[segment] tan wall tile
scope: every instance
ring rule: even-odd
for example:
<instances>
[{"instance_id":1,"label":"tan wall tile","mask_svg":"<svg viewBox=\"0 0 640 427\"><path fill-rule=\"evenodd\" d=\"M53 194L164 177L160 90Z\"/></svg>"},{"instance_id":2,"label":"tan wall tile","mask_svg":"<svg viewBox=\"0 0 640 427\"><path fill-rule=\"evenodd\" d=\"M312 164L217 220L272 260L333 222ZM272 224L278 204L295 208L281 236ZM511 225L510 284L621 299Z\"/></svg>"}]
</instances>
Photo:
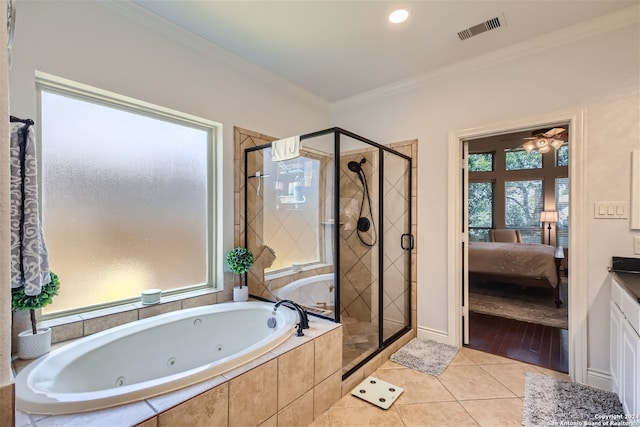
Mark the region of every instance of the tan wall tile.
<instances>
[{"instance_id":1,"label":"tan wall tile","mask_svg":"<svg viewBox=\"0 0 640 427\"><path fill-rule=\"evenodd\" d=\"M84 333L84 325L82 321L79 321L51 327L52 329L52 343L56 343L82 337Z\"/></svg>"},{"instance_id":2,"label":"tan wall tile","mask_svg":"<svg viewBox=\"0 0 640 427\"><path fill-rule=\"evenodd\" d=\"M233 379L229 383L229 426L255 426L265 421L277 413L277 360L274 359L239 376Z\"/></svg>"},{"instance_id":3,"label":"tan wall tile","mask_svg":"<svg viewBox=\"0 0 640 427\"><path fill-rule=\"evenodd\" d=\"M278 423L278 416L276 415L274 415L263 423L258 426L261 427L277 427Z\"/></svg>"},{"instance_id":4,"label":"tan wall tile","mask_svg":"<svg viewBox=\"0 0 640 427\"><path fill-rule=\"evenodd\" d=\"M312 390L310 390L301 397L296 400L286 407L279 411L278 416L277 425L280 427L306 427L314 420L314 394Z\"/></svg>"},{"instance_id":5,"label":"tan wall tile","mask_svg":"<svg viewBox=\"0 0 640 427\"><path fill-rule=\"evenodd\" d=\"M313 388L314 382L314 342L309 342L285 353L278 358L278 410L283 408Z\"/></svg>"},{"instance_id":6,"label":"tan wall tile","mask_svg":"<svg viewBox=\"0 0 640 427\"><path fill-rule=\"evenodd\" d=\"M135 425L135 427L158 427L158 417L154 417Z\"/></svg>"},{"instance_id":7,"label":"tan wall tile","mask_svg":"<svg viewBox=\"0 0 640 427\"><path fill-rule=\"evenodd\" d=\"M314 419L319 417L321 415L341 398L341 384L342 386L341 372L339 371L317 385L314 389Z\"/></svg>"},{"instance_id":8,"label":"tan wall tile","mask_svg":"<svg viewBox=\"0 0 640 427\"><path fill-rule=\"evenodd\" d=\"M168 303L162 303L153 305L145 306L139 309L139 319L143 319L161 314L179 310L182 308L182 301L175 301Z\"/></svg>"},{"instance_id":9,"label":"tan wall tile","mask_svg":"<svg viewBox=\"0 0 640 427\"><path fill-rule=\"evenodd\" d=\"M228 384L225 383L195 397L181 404L162 413L158 417L158 427L188 426L192 427L227 426L228 422L229 390Z\"/></svg>"},{"instance_id":10,"label":"tan wall tile","mask_svg":"<svg viewBox=\"0 0 640 427\"><path fill-rule=\"evenodd\" d=\"M84 320L84 335L86 336L120 325L138 320L138 310L131 310L123 312Z\"/></svg>"},{"instance_id":11,"label":"tan wall tile","mask_svg":"<svg viewBox=\"0 0 640 427\"><path fill-rule=\"evenodd\" d=\"M217 304L217 293L213 292L208 294L186 299L182 300L182 309L197 307L208 305Z\"/></svg>"},{"instance_id":12,"label":"tan wall tile","mask_svg":"<svg viewBox=\"0 0 640 427\"><path fill-rule=\"evenodd\" d=\"M320 336L314 341L315 345L315 384L318 384L342 368L342 326L325 334Z\"/></svg>"},{"instance_id":13,"label":"tan wall tile","mask_svg":"<svg viewBox=\"0 0 640 427\"><path fill-rule=\"evenodd\" d=\"M0 425L5 426L13 426L15 414L14 405L15 400L14 395L14 385L10 384L0 388Z\"/></svg>"}]
</instances>

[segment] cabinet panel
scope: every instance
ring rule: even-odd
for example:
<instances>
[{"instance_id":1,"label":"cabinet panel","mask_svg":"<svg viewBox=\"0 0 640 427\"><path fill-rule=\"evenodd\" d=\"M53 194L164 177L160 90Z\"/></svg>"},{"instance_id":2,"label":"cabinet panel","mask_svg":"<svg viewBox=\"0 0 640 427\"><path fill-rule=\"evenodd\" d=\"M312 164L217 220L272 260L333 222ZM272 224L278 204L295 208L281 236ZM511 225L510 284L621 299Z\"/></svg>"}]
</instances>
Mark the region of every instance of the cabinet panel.
<instances>
[{"instance_id":1,"label":"cabinet panel","mask_svg":"<svg viewBox=\"0 0 640 427\"><path fill-rule=\"evenodd\" d=\"M640 372L638 368L638 363L640 356L640 337L629 323L625 321L622 325L622 336L620 360L621 364L620 375L620 392L619 396L624 406L625 413L630 414L640 414L640 403L637 401L640 400Z\"/></svg>"},{"instance_id":2,"label":"cabinet panel","mask_svg":"<svg viewBox=\"0 0 640 427\"><path fill-rule=\"evenodd\" d=\"M611 300L610 305L610 337L611 341L610 346L610 359L611 373L613 384L613 391L618 392L620 385L620 352L622 336L622 322L624 322L624 317L615 302Z\"/></svg>"}]
</instances>

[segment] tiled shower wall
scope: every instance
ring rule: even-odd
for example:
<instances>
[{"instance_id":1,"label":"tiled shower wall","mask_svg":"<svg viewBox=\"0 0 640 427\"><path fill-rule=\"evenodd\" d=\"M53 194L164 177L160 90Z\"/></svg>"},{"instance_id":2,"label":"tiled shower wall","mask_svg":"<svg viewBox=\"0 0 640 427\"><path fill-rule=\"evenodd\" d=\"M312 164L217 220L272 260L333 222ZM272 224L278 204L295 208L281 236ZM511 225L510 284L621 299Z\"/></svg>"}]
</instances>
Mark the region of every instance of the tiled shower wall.
<instances>
[{"instance_id":1,"label":"tiled shower wall","mask_svg":"<svg viewBox=\"0 0 640 427\"><path fill-rule=\"evenodd\" d=\"M375 192L372 196L373 217L377 218L377 179L378 151L373 150L342 154L340 168L341 204L340 209L342 213L340 238L341 264L341 303L343 311L349 316L364 321L373 321L377 313L372 312L373 291L377 289L377 280L371 279L378 274L376 246L370 248L360 243L355 231L361 200L361 185L355 173L348 170L347 165L349 161L360 161L363 157L368 160L363 166L370 188ZM263 240L261 196L257 193L256 206L248 206L248 246L254 253L256 264L248 274L250 294L274 300L273 291L297 279L332 272L332 267L311 268L271 280L264 279L264 267L272 263L272 255L265 248ZM244 219L244 194L245 188L244 149L270 143L277 138L235 127L235 165L238 172L235 177L234 241L236 245L243 245L245 240ZM385 265L385 294L383 298L387 317L402 322L404 309L403 303L407 298L397 276L402 271L405 260L402 253L398 253L399 244L394 243L386 262L391 265ZM385 222L393 225L402 215L393 208L402 207L406 191L401 188L400 167L396 176L387 168L385 172L384 197L396 203L385 203ZM410 190L412 205L412 218L411 231L415 237L417 232L417 140L389 144L391 148L412 158L412 186ZM411 309L412 324L416 325L416 268L415 264L417 247L411 253L412 260ZM324 195L325 203L330 206L333 195L327 190ZM263 165L249 164L249 171L261 170ZM256 185L249 179L249 191L256 191ZM263 155L257 153L249 157L261 161ZM396 229L406 229L402 223ZM399 263L395 269L393 263Z\"/></svg>"}]
</instances>

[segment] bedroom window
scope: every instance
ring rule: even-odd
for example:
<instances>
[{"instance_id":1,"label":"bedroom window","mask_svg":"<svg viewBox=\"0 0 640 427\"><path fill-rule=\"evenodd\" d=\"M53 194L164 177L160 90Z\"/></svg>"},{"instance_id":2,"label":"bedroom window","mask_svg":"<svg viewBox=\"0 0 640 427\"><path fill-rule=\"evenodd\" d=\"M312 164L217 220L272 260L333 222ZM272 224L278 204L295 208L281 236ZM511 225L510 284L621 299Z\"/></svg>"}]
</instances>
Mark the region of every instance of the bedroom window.
<instances>
[{"instance_id":1,"label":"bedroom window","mask_svg":"<svg viewBox=\"0 0 640 427\"><path fill-rule=\"evenodd\" d=\"M494 170L494 157L493 153L474 153L468 155L468 164L469 172L490 172Z\"/></svg>"},{"instance_id":2,"label":"bedroom window","mask_svg":"<svg viewBox=\"0 0 640 427\"><path fill-rule=\"evenodd\" d=\"M560 147L556 152L556 166L559 167L568 167L569 165L569 150L568 143L566 143Z\"/></svg>"},{"instance_id":3,"label":"bedroom window","mask_svg":"<svg viewBox=\"0 0 640 427\"><path fill-rule=\"evenodd\" d=\"M543 210L543 180L520 180L518 181L505 181L505 224L506 228L510 228L519 229L522 237L523 242L532 243L541 243L542 233L540 226L540 214Z\"/></svg>"},{"instance_id":4,"label":"bedroom window","mask_svg":"<svg viewBox=\"0 0 640 427\"><path fill-rule=\"evenodd\" d=\"M469 237L471 241L488 241L489 229L493 228L493 200L494 186L493 182L470 182L468 190L469 197L468 210L468 217Z\"/></svg>"},{"instance_id":5,"label":"bedroom window","mask_svg":"<svg viewBox=\"0 0 640 427\"><path fill-rule=\"evenodd\" d=\"M556 224L557 240L557 245L568 249L569 227L569 182L568 178L556 178L555 183L555 200L556 210L558 213L558 223Z\"/></svg>"},{"instance_id":6,"label":"bedroom window","mask_svg":"<svg viewBox=\"0 0 640 427\"><path fill-rule=\"evenodd\" d=\"M505 150L506 159L505 170L509 171L531 169L540 169L543 167L542 154L537 151L527 152L526 150L519 148L514 149L509 149Z\"/></svg>"},{"instance_id":7,"label":"bedroom window","mask_svg":"<svg viewBox=\"0 0 640 427\"><path fill-rule=\"evenodd\" d=\"M143 289L158 288L168 295L200 288L214 287L215 261L215 137L220 127L216 123L51 76L38 81L41 132L40 145L42 176L41 192L43 225L49 251L51 269L60 276L64 290L43 313L50 316L76 313L137 300Z\"/></svg>"}]
</instances>

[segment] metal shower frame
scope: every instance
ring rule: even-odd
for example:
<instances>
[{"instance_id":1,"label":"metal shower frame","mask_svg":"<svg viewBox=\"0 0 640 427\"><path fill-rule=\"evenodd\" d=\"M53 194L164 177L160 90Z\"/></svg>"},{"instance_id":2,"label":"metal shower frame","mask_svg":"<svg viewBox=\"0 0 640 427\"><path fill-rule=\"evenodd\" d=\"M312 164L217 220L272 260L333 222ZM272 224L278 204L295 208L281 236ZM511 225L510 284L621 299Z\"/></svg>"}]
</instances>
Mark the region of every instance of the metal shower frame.
<instances>
[{"instance_id":1,"label":"metal shower frame","mask_svg":"<svg viewBox=\"0 0 640 427\"><path fill-rule=\"evenodd\" d=\"M378 176L384 176L384 152L391 153L408 161L408 187L410 192L412 188L412 158L397 151L339 127L334 127L300 136L301 144L304 140L331 134L334 134L334 184L336 188L334 192L334 218L339 218L340 198L339 178L340 170L340 136L343 135L377 148L381 160L378 169ZM382 260L384 251L378 251L378 346L373 352L341 376L344 380L398 339L412 329L411 302L411 273L412 269L411 256L407 256L406 274L408 290L407 294L409 311L404 317L408 320L406 325L387 339L383 337L384 305L383 299L384 279L384 264ZM330 317L309 313L314 316L334 321L340 323L340 244L340 227L334 227L333 231L334 247L333 251L335 292L334 317ZM244 198L244 211L245 248L248 244L248 220L247 209L248 201L247 180L249 176L248 169L248 154L252 152L271 148L271 143L245 149L244 154L245 185ZM408 201L408 219L409 229L401 235L401 244L404 251L411 251L414 247L414 237L411 231L412 223L412 198L410 193ZM384 223L384 203L378 203L378 223L380 228ZM378 195L384 195L384 180L380 179L378 183ZM384 248L384 233L380 232L378 236L378 246ZM272 302L270 300L262 297L251 295L255 299Z\"/></svg>"}]
</instances>

